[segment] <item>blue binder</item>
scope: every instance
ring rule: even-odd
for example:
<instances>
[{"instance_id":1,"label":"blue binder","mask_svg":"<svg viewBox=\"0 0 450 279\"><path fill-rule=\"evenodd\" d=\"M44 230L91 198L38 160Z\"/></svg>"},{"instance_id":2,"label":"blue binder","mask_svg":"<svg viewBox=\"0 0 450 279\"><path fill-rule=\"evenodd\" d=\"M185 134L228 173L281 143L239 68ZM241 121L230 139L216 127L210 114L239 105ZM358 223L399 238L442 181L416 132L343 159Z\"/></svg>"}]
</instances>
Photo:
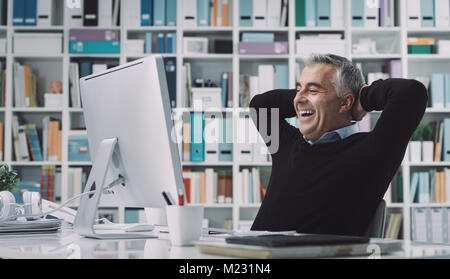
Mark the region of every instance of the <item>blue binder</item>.
<instances>
[{"instance_id":1,"label":"blue binder","mask_svg":"<svg viewBox=\"0 0 450 279\"><path fill-rule=\"evenodd\" d=\"M434 73L432 74L431 75L431 97L432 107L435 108L444 108L446 103L445 97L444 86L444 74L438 73Z\"/></svg>"},{"instance_id":2,"label":"blue binder","mask_svg":"<svg viewBox=\"0 0 450 279\"><path fill-rule=\"evenodd\" d=\"M172 57L163 57L166 74L166 76L171 106L173 108L177 107L176 106L176 58Z\"/></svg>"},{"instance_id":3,"label":"blue binder","mask_svg":"<svg viewBox=\"0 0 450 279\"><path fill-rule=\"evenodd\" d=\"M363 27L364 25L364 16L365 4L365 0L352 0L351 5L351 25L354 27Z\"/></svg>"},{"instance_id":4,"label":"blue binder","mask_svg":"<svg viewBox=\"0 0 450 279\"><path fill-rule=\"evenodd\" d=\"M412 178L410 186L410 203L412 203L414 202L417 191L417 190L419 183L419 177L420 173L418 172L414 172Z\"/></svg>"},{"instance_id":5,"label":"blue binder","mask_svg":"<svg viewBox=\"0 0 450 279\"><path fill-rule=\"evenodd\" d=\"M152 34L151 32L147 32L145 35L145 48L144 46L145 50L144 53L147 54L153 53L152 52Z\"/></svg>"},{"instance_id":6,"label":"blue binder","mask_svg":"<svg viewBox=\"0 0 450 279\"><path fill-rule=\"evenodd\" d=\"M197 0L197 10L198 20L197 25L200 26L210 26L210 11L209 0Z\"/></svg>"},{"instance_id":7,"label":"blue binder","mask_svg":"<svg viewBox=\"0 0 450 279\"><path fill-rule=\"evenodd\" d=\"M284 64L277 64L279 65L274 65L275 69L275 88L278 89L289 89L289 72L288 65Z\"/></svg>"},{"instance_id":8,"label":"blue binder","mask_svg":"<svg viewBox=\"0 0 450 279\"><path fill-rule=\"evenodd\" d=\"M167 32L166 39L166 52L169 53L176 53L176 33L172 32L168 33Z\"/></svg>"},{"instance_id":9,"label":"blue binder","mask_svg":"<svg viewBox=\"0 0 450 279\"><path fill-rule=\"evenodd\" d=\"M331 9L330 4L331 6L330 0L316 0L316 26L329 27L331 26Z\"/></svg>"},{"instance_id":10,"label":"blue binder","mask_svg":"<svg viewBox=\"0 0 450 279\"><path fill-rule=\"evenodd\" d=\"M203 125L204 127L203 113L199 112L193 112L191 115L191 161L194 162L203 162L204 160L204 152Z\"/></svg>"},{"instance_id":11,"label":"blue binder","mask_svg":"<svg viewBox=\"0 0 450 279\"><path fill-rule=\"evenodd\" d=\"M14 0L13 5L13 25L24 25L25 19L25 0Z\"/></svg>"},{"instance_id":12,"label":"blue binder","mask_svg":"<svg viewBox=\"0 0 450 279\"><path fill-rule=\"evenodd\" d=\"M141 26L152 26L153 24L153 0L141 0Z\"/></svg>"},{"instance_id":13,"label":"blue binder","mask_svg":"<svg viewBox=\"0 0 450 279\"><path fill-rule=\"evenodd\" d=\"M165 14L166 14L165 0L153 0L154 23L153 21L154 26L165 26L166 24Z\"/></svg>"},{"instance_id":14,"label":"blue binder","mask_svg":"<svg viewBox=\"0 0 450 279\"><path fill-rule=\"evenodd\" d=\"M450 73L446 73L444 76L444 87L446 94L445 98L446 100L446 108L450 108Z\"/></svg>"},{"instance_id":15,"label":"blue binder","mask_svg":"<svg viewBox=\"0 0 450 279\"><path fill-rule=\"evenodd\" d=\"M158 53L164 53L165 51L165 37L164 33L158 33Z\"/></svg>"},{"instance_id":16,"label":"blue binder","mask_svg":"<svg viewBox=\"0 0 450 279\"><path fill-rule=\"evenodd\" d=\"M253 12L253 1L251 0L239 0L239 25L245 27L249 27L253 26L252 20Z\"/></svg>"},{"instance_id":17,"label":"blue binder","mask_svg":"<svg viewBox=\"0 0 450 279\"><path fill-rule=\"evenodd\" d=\"M232 145L233 140L232 127L232 118L229 116L224 115L220 122L220 135L219 140L220 138L219 147L219 161L232 161L233 159L232 153L233 147L233 143Z\"/></svg>"},{"instance_id":18,"label":"blue binder","mask_svg":"<svg viewBox=\"0 0 450 279\"><path fill-rule=\"evenodd\" d=\"M443 152L443 160L446 161L450 161L450 118L445 118L444 121L444 136L443 143L444 141Z\"/></svg>"},{"instance_id":19,"label":"blue binder","mask_svg":"<svg viewBox=\"0 0 450 279\"><path fill-rule=\"evenodd\" d=\"M312 27L316 26L316 5L315 0L306 0L306 25Z\"/></svg>"},{"instance_id":20,"label":"blue binder","mask_svg":"<svg viewBox=\"0 0 450 279\"><path fill-rule=\"evenodd\" d=\"M90 61L83 60L79 62L80 72L80 77L84 77L92 74L92 66L93 62L91 61Z\"/></svg>"},{"instance_id":21,"label":"blue binder","mask_svg":"<svg viewBox=\"0 0 450 279\"><path fill-rule=\"evenodd\" d=\"M177 1L175 0L167 0L166 5L166 25L169 26L176 26L177 20L176 21L177 15Z\"/></svg>"},{"instance_id":22,"label":"blue binder","mask_svg":"<svg viewBox=\"0 0 450 279\"><path fill-rule=\"evenodd\" d=\"M434 27L435 25L435 1L433 0L421 0L422 20L422 27Z\"/></svg>"},{"instance_id":23,"label":"blue binder","mask_svg":"<svg viewBox=\"0 0 450 279\"><path fill-rule=\"evenodd\" d=\"M25 0L24 24L26 25L33 26L37 25L37 0Z\"/></svg>"}]
</instances>

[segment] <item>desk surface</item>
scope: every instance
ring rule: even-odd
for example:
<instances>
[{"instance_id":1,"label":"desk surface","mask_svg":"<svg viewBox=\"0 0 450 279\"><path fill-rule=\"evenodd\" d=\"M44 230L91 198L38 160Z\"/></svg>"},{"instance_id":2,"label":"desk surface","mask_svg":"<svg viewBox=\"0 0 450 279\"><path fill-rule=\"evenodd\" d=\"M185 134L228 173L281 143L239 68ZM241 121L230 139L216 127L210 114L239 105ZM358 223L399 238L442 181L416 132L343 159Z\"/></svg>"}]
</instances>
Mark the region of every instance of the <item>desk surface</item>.
<instances>
[{"instance_id":1,"label":"desk surface","mask_svg":"<svg viewBox=\"0 0 450 279\"><path fill-rule=\"evenodd\" d=\"M55 234L41 235L32 235L0 236L0 258L40 258L99 259L224 259L224 257L202 254L194 247L179 247L171 246L170 242L167 237L149 239L129 240L98 240L81 237L73 232L69 229L66 229L61 232ZM435 245L414 243L410 241L403 241L404 251L393 254L381 255L381 259L390 258L450 258L450 245Z\"/></svg>"}]
</instances>

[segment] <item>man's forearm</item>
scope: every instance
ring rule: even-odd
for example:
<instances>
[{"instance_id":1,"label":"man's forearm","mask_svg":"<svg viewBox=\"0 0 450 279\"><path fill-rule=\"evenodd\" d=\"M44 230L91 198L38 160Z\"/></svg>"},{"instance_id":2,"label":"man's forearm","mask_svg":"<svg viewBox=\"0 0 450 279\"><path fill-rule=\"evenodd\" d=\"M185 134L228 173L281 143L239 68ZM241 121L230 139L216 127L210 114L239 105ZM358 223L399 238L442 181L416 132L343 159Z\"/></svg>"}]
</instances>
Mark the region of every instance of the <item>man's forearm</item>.
<instances>
[{"instance_id":1,"label":"man's forearm","mask_svg":"<svg viewBox=\"0 0 450 279\"><path fill-rule=\"evenodd\" d=\"M291 118L296 116L296 113L293 102L296 94L296 90L275 90L254 96L250 103L250 107L255 109L258 114L258 109L263 108L271 109L272 108L279 108L279 113L280 119L287 118Z\"/></svg>"}]
</instances>

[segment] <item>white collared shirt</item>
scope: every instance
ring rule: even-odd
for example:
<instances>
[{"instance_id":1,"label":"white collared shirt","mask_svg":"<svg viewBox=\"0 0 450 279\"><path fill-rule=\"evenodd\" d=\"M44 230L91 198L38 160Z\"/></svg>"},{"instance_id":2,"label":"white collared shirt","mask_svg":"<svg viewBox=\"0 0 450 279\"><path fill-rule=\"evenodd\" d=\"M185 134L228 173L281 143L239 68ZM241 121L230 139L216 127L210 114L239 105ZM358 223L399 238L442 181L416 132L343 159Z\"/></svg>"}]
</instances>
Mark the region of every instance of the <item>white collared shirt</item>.
<instances>
[{"instance_id":1,"label":"white collared shirt","mask_svg":"<svg viewBox=\"0 0 450 279\"><path fill-rule=\"evenodd\" d=\"M325 133L315 142L310 141L307 137L303 135L305 141L311 145L325 143L333 142L335 141L342 140L354 134L359 132L359 127L357 123L354 123L350 125L336 130L330 131Z\"/></svg>"}]
</instances>

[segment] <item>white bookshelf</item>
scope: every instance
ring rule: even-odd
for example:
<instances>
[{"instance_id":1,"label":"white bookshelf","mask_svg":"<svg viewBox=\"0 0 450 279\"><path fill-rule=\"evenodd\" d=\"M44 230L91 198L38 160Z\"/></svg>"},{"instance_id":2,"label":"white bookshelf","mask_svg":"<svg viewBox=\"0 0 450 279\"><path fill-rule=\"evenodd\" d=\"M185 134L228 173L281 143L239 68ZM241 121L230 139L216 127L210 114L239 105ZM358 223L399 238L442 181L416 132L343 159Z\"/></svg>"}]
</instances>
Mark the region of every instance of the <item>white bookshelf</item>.
<instances>
[{"instance_id":1,"label":"white bookshelf","mask_svg":"<svg viewBox=\"0 0 450 279\"><path fill-rule=\"evenodd\" d=\"M1 118L5 125L4 136L4 161L14 168L37 168L43 165L56 165L61 168L62 180L62 187L67 187L69 166L92 166L91 162L68 162L68 135L73 117L82 115L82 109L69 107L69 64L73 59L88 58L122 64L145 56L125 52L124 44L130 33L136 34L148 32L176 32L177 52L165 56L177 58L177 111L192 111L192 108L181 108L182 66L186 61L208 65L224 65L224 71L233 71L233 103L234 107L220 110L226 112L245 110L245 108L239 108L239 77L242 65L265 63L286 63L289 69L289 87L295 89L296 77L296 64L304 58L296 54L295 42L298 32L336 32L344 34L346 42L346 56L354 61L363 63L375 61L383 62L392 59L401 59L404 78L412 78L415 74L437 71L450 71L450 56L434 55L407 55L407 35L422 36L442 36L448 38L450 34L450 29L422 28L409 30L406 25L406 8L407 0L399 0L399 26L388 28L352 28L350 22L350 0L345 0L345 26L341 28L295 27L295 0L289 0L289 26L277 28L258 28L240 27L238 17L238 0L230 0L230 27L211 27L183 28L182 23L182 2L178 0L177 13L177 26L147 27L128 27L124 15L124 0L121 1L121 27L110 27L121 31L121 54L69 54L69 9L65 7L59 11L64 13L64 20L62 26L40 27L12 27L12 0L8 0L7 26L0 26L0 35L5 34L7 41L7 54L0 54L0 60L4 61L7 69L6 106L0 109ZM11 124L13 114L25 114L29 117L42 117L46 115L58 115L62 125L62 162L21 162L13 161L13 148ZM51 79L61 79L63 83L64 104L62 108L55 109L39 108L13 108L13 64L16 59L23 61L50 61L61 65L61 77L47 77ZM12 37L15 32L45 32L60 32L63 36L63 53L52 55L20 55L12 52ZM238 44L241 32L249 31L274 32L289 41L289 55L241 55L238 51ZM233 54L183 55L183 38L185 36L226 37L233 41ZM255 217L260 204L240 204L235 197L233 204L207 204L205 213L206 217L232 218L234 228L238 228L240 220L248 221ZM362 36L390 36L399 40L397 51L385 54L361 55L352 54L352 39ZM231 169L233 176L233 194L236 198L238 180L237 175L243 167L271 167L271 163L250 164L234 161L212 164L206 163L183 163L184 167L202 168ZM406 202L388 204L388 209L403 212L403 238L411 239L411 209L415 207L429 206L431 207L450 206L450 203L442 204L412 204ZM450 162L424 163L410 163L405 160L400 168L403 174L403 201L409 201L409 191L411 168L419 167L432 168L450 167ZM425 117L443 118L450 116L450 109L440 109L428 108ZM120 223L124 221L124 208L119 206L118 210ZM371 114L373 122L381 115L378 111ZM114 206L108 202L102 206L109 207ZM237 151L236 145L233 149L234 158ZM100 27L84 27L89 30ZM237 119L237 113L233 113L233 117Z\"/></svg>"}]
</instances>

